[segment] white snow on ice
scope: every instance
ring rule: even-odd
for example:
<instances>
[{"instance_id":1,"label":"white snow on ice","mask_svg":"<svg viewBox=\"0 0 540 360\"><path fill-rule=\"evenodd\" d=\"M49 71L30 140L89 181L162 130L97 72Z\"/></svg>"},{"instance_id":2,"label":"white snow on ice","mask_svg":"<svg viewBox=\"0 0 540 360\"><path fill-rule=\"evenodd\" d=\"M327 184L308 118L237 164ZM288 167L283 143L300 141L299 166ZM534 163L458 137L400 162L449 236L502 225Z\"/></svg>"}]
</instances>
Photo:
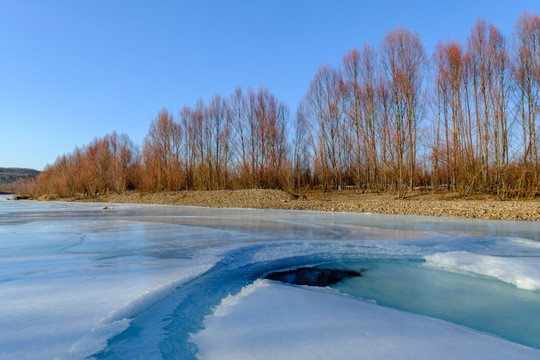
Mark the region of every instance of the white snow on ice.
<instances>
[{"instance_id":1,"label":"white snow on ice","mask_svg":"<svg viewBox=\"0 0 540 360\"><path fill-rule=\"evenodd\" d=\"M424 256L427 266L438 268L448 271L469 274L473 274L493 278L514 285L519 288L527 290L540 290L540 258L526 258L526 259L484 255L475 254L463 251L455 251L453 252L438 253Z\"/></svg>"},{"instance_id":2,"label":"white snow on ice","mask_svg":"<svg viewBox=\"0 0 540 360\"><path fill-rule=\"evenodd\" d=\"M366 301L341 295L330 289L316 289L286 285L266 280L257 280L236 295L227 297L204 321L205 329L191 336L191 340L198 345L200 359L210 360L243 359L383 359L491 359L540 359L540 350L527 347L448 322L380 306Z\"/></svg>"}]
</instances>

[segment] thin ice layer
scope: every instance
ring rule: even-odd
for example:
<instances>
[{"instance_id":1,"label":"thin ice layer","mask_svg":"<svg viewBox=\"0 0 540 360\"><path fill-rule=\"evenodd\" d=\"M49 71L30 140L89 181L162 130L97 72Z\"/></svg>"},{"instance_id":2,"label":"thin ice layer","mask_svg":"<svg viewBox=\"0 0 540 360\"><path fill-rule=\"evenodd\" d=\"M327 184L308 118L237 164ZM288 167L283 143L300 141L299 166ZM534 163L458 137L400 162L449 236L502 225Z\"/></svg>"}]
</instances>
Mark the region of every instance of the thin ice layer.
<instances>
[{"instance_id":1,"label":"thin ice layer","mask_svg":"<svg viewBox=\"0 0 540 360\"><path fill-rule=\"evenodd\" d=\"M515 256L539 256L538 243L527 239L540 239L540 224L529 222L498 222L416 217L290 211L214 209L180 207L106 204L90 204L4 201L0 198L0 305L0 359L61 358L73 359L96 353L104 358L129 357L122 347L114 348L114 339L126 339L126 344L137 343L148 347L142 352L128 354L155 354L157 358L187 358L173 348L155 346L163 339L178 341L178 333L184 340L189 332L199 331L204 316L222 299L212 297L216 288L233 293L265 272L292 266L302 266L361 259L396 258L417 261L425 255L450 251L467 251L486 255ZM187 296L197 286L201 289L194 298L201 304L193 314L193 308L180 306L182 298L172 296L176 291ZM194 321L190 328L176 318L179 328L170 333L162 332L176 314ZM223 277L201 276L224 257ZM238 247L252 250L231 253L227 250ZM230 273L236 274L239 281L231 285ZM194 278L196 286L187 286L185 282ZM152 302L160 309L156 318ZM176 309L174 313L160 310Z\"/></svg>"},{"instance_id":2,"label":"thin ice layer","mask_svg":"<svg viewBox=\"0 0 540 360\"><path fill-rule=\"evenodd\" d=\"M227 297L204 322L205 329L191 336L191 340L199 347L199 359L316 359L394 359L399 358L422 359L540 359L540 350L526 347L464 327L431 318L400 311L338 294L326 289L318 290L281 284L267 280L258 280L253 284L246 287L238 295Z\"/></svg>"},{"instance_id":3,"label":"thin ice layer","mask_svg":"<svg viewBox=\"0 0 540 360\"><path fill-rule=\"evenodd\" d=\"M163 297L178 286L210 268L216 260L214 256L201 253L190 253L191 258L181 258L180 254L175 258L166 258L159 255L160 235L161 230L178 233L182 228L167 229L166 225L155 226L120 221L102 222L85 220L74 223L67 221L41 222L5 227L7 231L0 238L0 350L1 359L75 359L84 358L106 345L108 339L127 328L134 314ZM156 245L150 249L146 244L151 235ZM200 234L192 229L189 234Z\"/></svg>"},{"instance_id":4,"label":"thin ice layer","mask_svg":"<svg viewBox=\"0 0 540 360\"><path fill-rule=\"evenodd\" d=\"M540 258L515 258L474 254L466 251L455 251L453 252L438 253L424 256L427 266L434 267L453 272L470 273L497 279L514 285L519 288L527 290L540 290Z\"/></svg>"}]
</instances>

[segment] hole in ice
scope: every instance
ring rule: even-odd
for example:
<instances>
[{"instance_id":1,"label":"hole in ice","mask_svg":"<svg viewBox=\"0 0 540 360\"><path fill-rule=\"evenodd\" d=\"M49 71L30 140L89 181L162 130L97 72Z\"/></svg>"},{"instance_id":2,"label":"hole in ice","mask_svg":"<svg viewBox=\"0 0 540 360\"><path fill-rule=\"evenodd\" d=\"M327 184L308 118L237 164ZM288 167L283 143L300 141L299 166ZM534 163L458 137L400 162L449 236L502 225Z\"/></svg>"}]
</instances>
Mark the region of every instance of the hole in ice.
<instances>
[{"instance_id":1,"label":"hole in ice","mask_svg":"<svg viewBox=\"0 0 540 360\"><path fill-rule=\"evenodd\" d=\"M306 285L311 286L324 287L335 284L345 279L362 276L359 272L350 270L330 269L322 269L314 267L301 267L299 268L290 270L273 272L270 273L265 276L266 279L273 280L296 285Z\"/></svg>"}]
</instances>

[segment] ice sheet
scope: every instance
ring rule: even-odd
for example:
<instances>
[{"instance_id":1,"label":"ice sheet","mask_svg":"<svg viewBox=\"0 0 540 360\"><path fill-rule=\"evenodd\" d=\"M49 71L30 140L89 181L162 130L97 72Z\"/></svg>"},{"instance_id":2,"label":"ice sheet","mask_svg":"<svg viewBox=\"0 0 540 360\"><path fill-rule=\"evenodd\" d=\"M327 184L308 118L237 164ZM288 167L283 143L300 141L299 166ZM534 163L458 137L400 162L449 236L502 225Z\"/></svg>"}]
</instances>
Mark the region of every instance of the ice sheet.
<instances>
[{"instance_id":1,"label":"ice sheet","mask_svg":"<svg viewBox=\"0 0 540 360\"><path fill-rule=\"evenodd\" d=\"M462 251L482 256L532 259L539 256L540 225L536 223L475 221L421 217L393 216L284 211L103 204L45 203L22 201L7 201L0 196L0 342L0 359L39 359L46 358L75 359L93 356L100 358L124 358L137 357L154 358L194 358L198 348L187 342L189 332L196 333L203 328L203 318L230 293L235 293L267 272L281 268L333 262L343 264L351 260L376 259L421 262L425 256ZM265 333L259 323L259 336L253 343L269 341L276 344L284 337L276 332ZM298 297L297 291L263 284L261 291L276 291L279 296L291 296L292 301ZM288 317L299 327L311 325L306 315L289 312ZM298 346L307 346L312 351L325 351L315 338L311 343L300 338ZM240 300L239 305L229 306L234 311L244 308L240 301L251 298L244 292L244 296L229 298L224 302ZM350 338L338 340L353 346L358 340ZM315 293L313 300L320 299L324 308L326 300ZM349 326L343 309L343 325ZM253 296L258 296L259 288L254 288ZM384 319L387 314L374 311Z\"/></svg>"},{"instance_id":2,"label":"ice sheet","mask_svg":"<svg viewBox=\"0 0 540 360\"><path fill-rule=\"evenodd\" d=\"M89 356L106 345L108 339L126 329L135 314L165 296L178 286L209 269L217 260L213 252L200 249L186 249L167 250L175 244L170 235L182 233L186 236L200 236L200 230L162 224L142 223L117 219L106 221L83 216L72 221L64 212L68 207L72 211L82 210L80 206L61 205L62 213L57 212L60 207L54 203L52 207L39 208L39 213L26 213L33 205L21 204L25 211L11 212L12 217L3 216L0 235L0 327L0 359L80 359ZM58 216L53 222L43 213L54 213Z\"/></svg>"},{"instance_id":3,"label":"ice sheet","mask_svg":"<svg viewBox=\"0 0 540 360\"><path fill-rule=\"evenodd\" d=\"M540 258L515 258L474 254L469 252L461 251L452 252L438 253L425 256L427 266L439 268L449 271L474 274L497 279L514 285L519 288L527 290L540 290Z\"/></svg>"},{"instance_id":4,"label":"ice sheet","mask_svg":"<svg viewBox=\"0 0 540 360\"><path fill-rule=\"evenodd\" d=\"M540 350L525 347L508 341L447 322L379 306L372 303L337 294L328 289L318 290L285 285L266 280L260 280L246 287L237 295L227 297L204 321L205 329L190 337L198 346L200 359L364 359L508 359L512 358L527 359L539 359Z\"/></svg>"},{"instance_id":5,"label":"ice sheet","mask_svg":"<svg viewBox=\"0 0 540 360\"><path fill-rule=\"evenodd\" d=\"M138 256L130 256L120 259L98 260L81 257L59 257L12 259L0 262L0 270L2 274L9 273L17 262L17 270L27 272L18 276L11 274L11 280L3 276L0 285L0 317L1 321L0 346L1 359L85 358L106 345L106 340L126 329L130 322L130 318L143 308L161 298L177 286L202 272L212 265L208 260L206 265L197 264L184 260L160 260Z\"/></svg>"}]
</instances>

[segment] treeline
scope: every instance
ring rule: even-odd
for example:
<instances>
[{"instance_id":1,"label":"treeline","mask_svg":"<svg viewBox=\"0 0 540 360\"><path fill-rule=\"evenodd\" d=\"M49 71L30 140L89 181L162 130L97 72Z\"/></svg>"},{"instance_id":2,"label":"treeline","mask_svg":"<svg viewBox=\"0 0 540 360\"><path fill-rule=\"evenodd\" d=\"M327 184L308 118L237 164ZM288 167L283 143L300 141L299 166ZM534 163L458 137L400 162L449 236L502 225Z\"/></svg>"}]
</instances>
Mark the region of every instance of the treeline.
<instances>
[{"instance_id":1,"label":"treeline","mask_svg":"<svg viewBox=\"0 0 540 360\"><path fill-rule=\"evenodd\" d=\"M36 170L32 169L20 168L4 168L0 167L0 194L5 193L13 193L15 188L18 181L32 179L36 178L40 172Z\"/></svg>"},{"instance_id":2,"label":"treeline","mask_svg":"<svg viewBox=\"0 0 540 360\"><path fill-rule=\"evenodd\" d=\"M261 89L256 92L250 89L244 94L240 88L227 99L217 95L206 105L201 99L194 107L185 106L177 117L163 108L151 122L149 130L141 147L136 146L127 135L114 133L98 139L84 147L75 149L72 153L60 156L54 164L47 166L36 181L20 184L19 192L38 196L44 194L56 194L60 196L86 195L131 190L152 191L192 189L204 190L244 188L290 188L291 163L289 157L289 142L287 135L288 108L266 89ZM308 173L302 186L308 184Z\"/></svg>"},{"instance_id":3,"label":"treeline","mask_svg":"<svg viewBox=\"0 0 540 360\"><path fill-rule=\"evenodd\" d=\"M511 37L507 38L492 24L478 19L465 44L454 41L439 42L429 60L418 34L403 28L388 32L377 48L366 44L361 50L351 49L337 66L324 65L317 71L295 115L267 89L243 91L239 88L227 98L217 95L207 103L200 99L194 106L186 106L176 115L163 109L151 123L142 147L135 146L127 136L114 133L59 158L33 182L22 184L19 191L36 195L53 193L63 196L110 192L197 189L274 188L289 190L320 186L323 190L353 187L361 190L392 191L401 197L415 188L455 191L464 196L476 193L488 193L502 197L533 197L539 193L539 172L537 130L538 100L540 85L540 16L524 13L517 21Z\"/></svg>"},{"instance_id":4,"label":"treeline","mask_svg":"<svg viewBox=\"0 0 540 360\"><path fill-rule=\"evenodd\" d=\"M6 168L0 167L0 184L11 184L22 178L34 178L38 176L40 172L36 170L32 169L22 168Z\"/></svg>"}]
</instances>

